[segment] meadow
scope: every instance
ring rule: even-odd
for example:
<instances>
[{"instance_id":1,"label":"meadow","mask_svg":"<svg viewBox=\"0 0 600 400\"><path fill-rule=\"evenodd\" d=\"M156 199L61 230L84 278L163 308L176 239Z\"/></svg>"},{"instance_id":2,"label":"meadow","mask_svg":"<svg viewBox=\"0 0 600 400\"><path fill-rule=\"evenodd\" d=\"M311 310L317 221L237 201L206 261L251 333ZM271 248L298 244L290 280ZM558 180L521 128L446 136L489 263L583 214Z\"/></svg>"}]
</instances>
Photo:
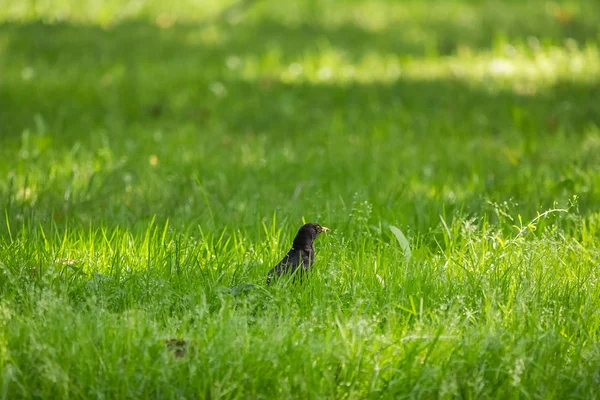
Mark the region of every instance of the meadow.
<instances>
[{"instance_id":1,"label":"meadow","mask_svg":"<svg viewBox=\"0 0 600 400\"><path fill-rule=\"evenodd\" d=\"M600 375L600 8L598 1L370 0L234 1L0 0L0 398L82 398L410 398L597 399ZM301 284L285 280L266 286L266 274L288 250L302 222L318 222L332 230L316 239L317 258L309 278ZM166 345L180 339L180 349Z\"/></svg>"}]
</instances>

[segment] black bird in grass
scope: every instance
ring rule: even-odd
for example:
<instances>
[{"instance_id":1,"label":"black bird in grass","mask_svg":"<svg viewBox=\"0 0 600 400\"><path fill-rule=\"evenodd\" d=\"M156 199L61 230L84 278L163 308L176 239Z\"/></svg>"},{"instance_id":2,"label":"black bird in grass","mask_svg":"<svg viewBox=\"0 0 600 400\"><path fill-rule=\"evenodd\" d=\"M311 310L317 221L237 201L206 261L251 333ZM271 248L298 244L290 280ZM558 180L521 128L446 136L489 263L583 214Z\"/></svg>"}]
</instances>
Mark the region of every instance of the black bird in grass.
<instances>
[{"instance_id":1,"label":"black bird in grass","mask_svg":"<svg viewBox=\"0 0 600 400\"><path fill-rule=\"evenodd\" d=\"M303 272L308 270L314 262L315 254L313 245L316 238L320 233L329 231L329 229L318 224L314 223L307 223L300 228L293 242L293 245L285 257L272 269L268 273L266 283L270 284L271 280L276 274L277 278L283 274L293 274L299 267L303 267Z\"/></svg>"}]
</instances>

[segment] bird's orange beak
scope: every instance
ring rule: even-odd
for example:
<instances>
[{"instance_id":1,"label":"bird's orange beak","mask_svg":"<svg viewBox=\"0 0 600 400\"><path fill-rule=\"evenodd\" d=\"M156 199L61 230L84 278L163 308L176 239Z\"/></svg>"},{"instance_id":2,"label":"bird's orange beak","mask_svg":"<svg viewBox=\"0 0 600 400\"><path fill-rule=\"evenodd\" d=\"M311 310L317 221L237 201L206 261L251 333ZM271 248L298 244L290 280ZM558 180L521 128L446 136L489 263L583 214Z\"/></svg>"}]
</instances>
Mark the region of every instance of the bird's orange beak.
<instances>
[{"instance_id":1,"label":"bird's orange beak","mask_svg":"<svg viewBox=\"0 0 600 400\"><path fill-rule=\"evenodd\" d=\"M321 227L321 232L328 232L330 229L326 227Z\"/></svg>"}]
</instances>

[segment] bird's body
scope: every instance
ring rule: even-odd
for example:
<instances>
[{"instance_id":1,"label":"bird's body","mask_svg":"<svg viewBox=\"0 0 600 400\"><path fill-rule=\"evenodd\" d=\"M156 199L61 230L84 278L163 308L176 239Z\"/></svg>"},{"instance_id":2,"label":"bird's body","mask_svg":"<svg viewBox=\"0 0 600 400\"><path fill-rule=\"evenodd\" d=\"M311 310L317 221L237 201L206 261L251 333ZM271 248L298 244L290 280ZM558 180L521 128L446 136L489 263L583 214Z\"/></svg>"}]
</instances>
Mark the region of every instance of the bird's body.
<instances>
[{"instance_id":1,"label":"bird's body","mask_svg":"<svg viewBox=\"0 0 600 400\"><path fill-rule=\"evenodd\" d=\"M299 230L294 240L292 247L284 258L272 269L268 273L266 284L269 284L274 276L278 277L284 274L294 274L300 266L303 272L308 270L313 264L315 256L314 245L314 241L321 232L326 232L330 229L321 226L315 223L309 223L302 226Z\"/></svg>"}]
</instances>

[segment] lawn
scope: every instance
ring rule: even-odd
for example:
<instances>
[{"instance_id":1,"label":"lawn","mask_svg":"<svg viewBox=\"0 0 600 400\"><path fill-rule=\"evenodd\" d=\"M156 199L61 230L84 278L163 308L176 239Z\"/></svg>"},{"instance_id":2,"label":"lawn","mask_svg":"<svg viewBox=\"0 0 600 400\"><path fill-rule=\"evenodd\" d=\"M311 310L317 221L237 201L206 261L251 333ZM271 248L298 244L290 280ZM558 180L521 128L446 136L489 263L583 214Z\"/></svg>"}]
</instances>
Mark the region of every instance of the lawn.
<instances>
[{"instance_id":1,"label":"lawn","mask_svg":"<svg viewBox=\"0 0 600 400\"><path fill-rule=\"evenodd\" d=\"M600 4L595 0L521 1L263 0L247 1L0 0L0 398L350 398L597 399L600 383ZM265 283L266 274L288 250L299 226L314 221L332 229L316 239L317 258L308 280Z\"/></svg>"}]
</instances>

